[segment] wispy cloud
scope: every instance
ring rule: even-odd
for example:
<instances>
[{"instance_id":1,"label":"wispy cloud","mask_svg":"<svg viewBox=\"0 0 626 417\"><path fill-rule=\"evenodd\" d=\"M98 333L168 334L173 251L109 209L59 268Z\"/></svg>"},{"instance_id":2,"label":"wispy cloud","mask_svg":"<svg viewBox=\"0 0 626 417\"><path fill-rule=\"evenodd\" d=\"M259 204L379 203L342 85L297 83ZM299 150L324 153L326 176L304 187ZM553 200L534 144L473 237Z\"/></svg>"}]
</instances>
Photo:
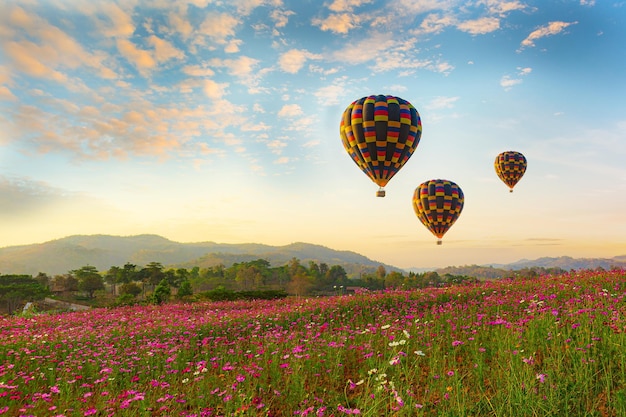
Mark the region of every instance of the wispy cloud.
<instances>
[{"instance_id":1,"label":"wispy cloud","mask_svg":"<svg viewBox=\"0 0 626 417\"><path fill-rule=\"evenodd\" d=\"M504 75L500 80L500 84L506 91L510 90L513 86L521 84L523 81L522 77L526 76L532 72L532 68L528 67L518 67L516 77L509 75Z\"/></svg>"},{"instance_id":2,"label":"wispy cloud","mask_svg":"<svg viewBox=\"0 0 626 417\"><path fill-rule=\"evenodd\" d=\"M96 200L84 194L70 191L53 186L43 181L38 181L24 177L12 177L0 176L0 200L4 202L0 206L0 218L6 220L10 220L15 217L26 216L40 212L44 212L61 206L82 205L88 204L92 206L96 206Z\"/></svg>"},{"instance_id":3,"label":"wispy cloud","mask_svg":"<svg viewBox=\"0 0 626 417\"><path fill-rule=\"evenodd\" d=\"M463 21L457 24L458 29L464 32L469 33L473 35L484 34L494 32L500 28L500 20L495 17L484 17L479 19Z\"/></svg>"},{"instance_id":4,"label":"wispy cloud","mask_svg":"<svg viewBox=\"0 0 626 417\"><path fill-rule=\"evenodd\" d=\"M428 103L427 107L430 109L436 109L453 108L455 103L459 100L458 96L454 97L437 97Z\"/></svg>"},{"instance_id":5,"label":"wispy cloud","mask_svg":"<svg viewBox=\"0 0 626 417\"><path fill-rule=\"evenodd\" d=\"M575 21L573 22L554 21L531 32L521 43L520 49L527 47L535 47L535 41L545 37L556 35L564 31L569 26L579 23Z\"/></svg>"}]
</instances>

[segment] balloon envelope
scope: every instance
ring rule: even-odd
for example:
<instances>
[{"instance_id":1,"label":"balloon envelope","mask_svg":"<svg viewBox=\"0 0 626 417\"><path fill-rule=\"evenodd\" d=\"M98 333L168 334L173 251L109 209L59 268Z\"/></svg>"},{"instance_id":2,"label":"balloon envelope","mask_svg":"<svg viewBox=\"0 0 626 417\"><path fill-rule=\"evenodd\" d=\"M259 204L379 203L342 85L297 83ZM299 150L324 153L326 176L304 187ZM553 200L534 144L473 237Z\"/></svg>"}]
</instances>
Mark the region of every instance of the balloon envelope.
<instances>
[{"instance_id":1,"label":"balloon envelope","mask_svg":"<svg viewBox=\"0 0 626 417\"><path fill-rule=\"evenodd\" d=\"M421 138L422 128L421 120L418 112L409 102L401 98L389 95L371 95L357 100L350 104L343 113L340 125L340 135L344 148L358 166L380 189L377 195L384 196L383 188L396 173L404 166L415 150Z\"/></svg>"},{"instance_id":2,"label":"balloon envelope","mask_svg":"<svg viewBox=\"0 0 626 417\"><path fill-rule=\"evenodd\" d=\"M438 239L437 244L441 244L441 240L444 235L459 217L464 205L464 195L460 187L455 183L451 181L443 179L432 179L421 184L415 189L412 200L414 210L418 218Z\"/></svg>"},{"instance_id":3,"label":"balloon envelope","mask_svg":"<svg viewBox=\"0 0 626 417\"><path fill-rule=\"evenodd\" d=\"M495 171L500 179L510 188L510 192L513 192L513 188L525 173L527 166L527 161L523 154L513 151L506 151L499 154L496 158L494 164Z\"/></svg>"}]
</instances>

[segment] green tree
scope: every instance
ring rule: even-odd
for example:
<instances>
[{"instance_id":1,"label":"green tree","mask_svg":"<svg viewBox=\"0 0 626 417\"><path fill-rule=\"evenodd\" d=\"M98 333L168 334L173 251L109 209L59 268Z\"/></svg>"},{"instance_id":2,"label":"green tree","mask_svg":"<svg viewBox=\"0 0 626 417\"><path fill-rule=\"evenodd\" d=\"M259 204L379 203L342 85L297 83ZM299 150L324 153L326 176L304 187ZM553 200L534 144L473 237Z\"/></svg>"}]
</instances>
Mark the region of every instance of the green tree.
<instances>
[{"instance_id":1,"label":"green tree","mask_svg":"<svg viewBox=\"0 0 626 417\"><path fill-rule=\"evenodd\" d=\"M384 283L386 288L398 288L402 287L403 284L405 279L404 275L397 271L392 271L384 277ZM376 275L379 276L379 274Z\"/></svg>"},{"instance_id":2,"label":"green tree","mask_svg":"<svg viewBox=\"0 0 626 417\"><path fill-rule=\"evenodd\" d=\"M34 278L43 286L47 288L49 288L51 281L51 279L46 273L40 272Z\"/></svg>"},{"instance_id":3,"label":"green tree","mask_svg":"<svg viewBox=\"0 0 626 417\"><path fill-rule=\"evenodd\" d=\"M71 274L75 276L78 281L78 289L86 293L89 299L93 299L95 291L105 289L103 277L98 273L97 269L93 266L88 265L81 268L77 270L70 271Z\"/></svg>"},{"instance_id":4,"label":"green tree","mask_svg":"<svg viewBox=\"0 0 626 417\"><path fill-rule=\"evenodd\" d=\"M137 272L136 268L137 266L128 262L122 267L122 268L118 277L118 281L116 282L123 283L128 283L134 281L136 278Z\"/></svg>"},{"instance_id":5,"label":"green tree","mask_svg":"<svg viewBox=\"0 0 626 417\"><path fill-rule=\"evenodd\" d=\"M116 266L111 266L107 272L104 277L105 282L112 286L112 294L116 296L116 285L119 281L122 274L122 270L120 267Z\"/></svg>"},{"instance_id":6,"label":"green tree","mask_svg":"<svg viewBox=\"0 0 626 417\"><path fill-rule=\"evenodd\" d=\"M189 280L184 280L186 281L181 282L178 289L176 296L179 299L184 299L189 297L193 295L193 290L191 284Z\"/></svg>"},{"instance_id":7,"label":"green tree","mask_svg":"<svg viewBox=\"0 0 626 417\"><path fill-rule=\"evenodd\" d=\"M299 270L295 275L291 276L291 280L288 285L289 292L296 296L300 296L305 295L310 291L313 286L313 284L310 277L306 274L304 270Z\"/></svg>"},{"instance_id":8,"label":"green tree","mask_svg":"<svg viewBox=\"0 0 626 417\"><path fill-rule=\"evenodd\" d=\"M238 268L235 276L235 280L241 290L249 290L255 287L261 286L263 282L263 276L255 266L242 265Z\"/></svg>"},{"instance_id":9,"label":"green tree","mask_svg":"<svg viewBox=\"0 0 626 417\"><path fill-rule=\"evenodd\" d=\"M328 271L326 275L328 283L332 285L345 285L349 284L349 280L348 280L346 271L342 266L338 265L333 265Z\"/></svg>"},{"instance_id":10,"label":"green tree","mask_svg":"<svg viewBox=\"0 0 626 417\"><path fill-rule=\"evenodd\" d=\"M152 303L159 305L169 300L171 293L171 289L169 284L167 280L163 278L156 287L154 292L152 295Z\"/></svg>"},{"instance_id":11,"label":"green tree","mask_svg":"<svg viewBox=\"0 0 626 417\"><path fill-rule=\"evenodd\" d=\"M63 275L56 275L52 278L52 282L51 282L54 292L73 292L78 291L78 280L73 275L69 274L65 274Z\"/></svg>"},{"instance_id":12,"label":"green tree","mask_svg":"<svg viewBox=\"0 0 626 417\"><path fill-rule=\"evenodd\" d=\"M49 295L49 290L36 279L29 275L0 275L0 299L6 303L8 314L13 314L22 302L34 301L42 299Z\"/></svg>"},{"instance_id":13,"label":"green tree","mask_svg":"<svg viewBox=\"0 0 626 417\"><path fill-rule=\"evenodd\" d=\"M135 282L129 282L131 283L122 284L119 288L119 294L122 295L130 294L133 298L135 298L140 294L142 293L142 288Z\"/></svg>"},{"instance_id":14,"label":"green tree","mask_svg":"<svg viewBox=\"0 0 626 417\"><path fill-rule=\"evenodd\" d=\"M385 267L383 265L379 265L376 271L376 275L378 279L383 280L384 280L387 274Z\"/></svg>"}]
</instances>

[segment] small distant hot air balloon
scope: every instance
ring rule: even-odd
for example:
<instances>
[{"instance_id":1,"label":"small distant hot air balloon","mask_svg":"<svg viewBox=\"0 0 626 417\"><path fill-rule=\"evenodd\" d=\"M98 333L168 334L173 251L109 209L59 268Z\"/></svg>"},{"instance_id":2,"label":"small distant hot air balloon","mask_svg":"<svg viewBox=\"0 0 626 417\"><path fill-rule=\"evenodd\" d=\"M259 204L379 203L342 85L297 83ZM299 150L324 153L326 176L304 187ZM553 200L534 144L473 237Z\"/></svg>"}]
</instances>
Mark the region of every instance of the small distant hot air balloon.
<instances>
[{"instance_id":1,"label":"small distant hot air balloon","mask_svg":"<svg viewBox=\"0 0 626 417\"><path fill-rule=\"evenodd\" d=\"M451 181L443 179L433 179L420 184L415 190L412 201L414 210L418 218L438 239L437 244L441 246L443 236L459 217L464 205L464 195L460 187L455 183Z\"/></svg>"},{"instance_id":2,"label":"small distant hot air balloon","mask_svg":"<svg viewBox=\"0 0 626 417\"><path fill-rule=\"evenodd\" d=\"M350 104L343 113L340 125L340 136L345 149L360 169L375 183L380 187L376 195L381 198L385 196L384 188L392 177L399 171L412 155L420 140L422 131L421 119L416 109L407 101L401 98L388 95L371 95L357 100Z\"/></svg>"},{"instance_id":3,"label":"small distant hot air balloon","mask_svg":"<svg viewBox=\"0 0 626 417\"><path fill-rule=\"evenodd\" d=\"M510 192L513 192L513 188L525 173L527 166L527 161L523 154L513 151L506 151L499 154L496 158L494 164L495 170L499 178L510 188Z\"/></svg>"}]
</instances>

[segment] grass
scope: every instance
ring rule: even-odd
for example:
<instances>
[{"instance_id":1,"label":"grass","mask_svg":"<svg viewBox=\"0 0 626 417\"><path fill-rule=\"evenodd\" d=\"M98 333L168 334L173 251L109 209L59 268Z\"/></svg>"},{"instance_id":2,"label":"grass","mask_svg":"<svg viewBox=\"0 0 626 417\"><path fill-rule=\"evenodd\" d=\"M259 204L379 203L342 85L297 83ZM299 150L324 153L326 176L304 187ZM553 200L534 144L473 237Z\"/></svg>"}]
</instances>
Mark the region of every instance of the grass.
<instances>
[{"instance_id":1,"label":"grass","mask_svg":"<svg viewBox=\"0 0 626 417\"><path fill-rule=\"evenodd\" d=\"M17 416L334 416L346 415L393 416L626 416L626 271L618 271L582 272L524 280L503 280L463 286L415 291L390 291L308 299L296 298L274 301L246 301L140 306L0 319L0 415Z\"/></svg>"}]
</instances>

